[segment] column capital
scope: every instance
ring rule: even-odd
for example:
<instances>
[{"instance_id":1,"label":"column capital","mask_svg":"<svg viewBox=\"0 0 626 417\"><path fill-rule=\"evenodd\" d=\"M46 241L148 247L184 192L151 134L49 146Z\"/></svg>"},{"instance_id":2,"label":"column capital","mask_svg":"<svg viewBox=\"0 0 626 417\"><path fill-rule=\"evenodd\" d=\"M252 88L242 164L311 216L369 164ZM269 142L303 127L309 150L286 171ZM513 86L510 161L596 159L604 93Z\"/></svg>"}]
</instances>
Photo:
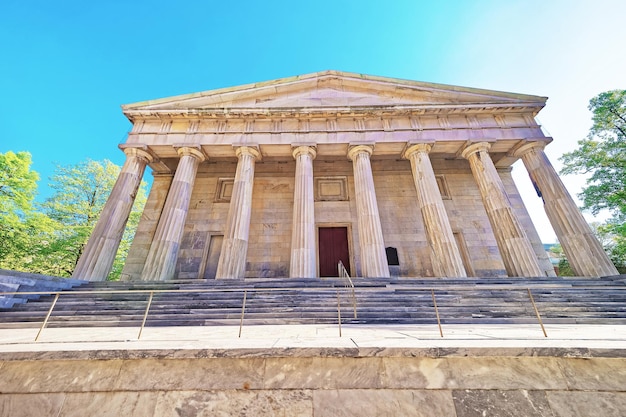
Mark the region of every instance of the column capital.
<instances>
[{"instance_id":1,"label":"column capital","mask_svg":"<svg viewBox=\"0 0 626 417\"><path fill-rule=\"evenodd\" d=\"M135 147L126 147L122 149L125 154L129 157L136 157L142 159L148 164L152 163L155 159L150 153L145 150L141 148Z\"/></svg>"},{"instance_id":2,"label":"column capital","mask_svg":"<svg viewBox=\"0 0 626 417\"><path fill-rule=\"evenodd\" d=\"M461 153L461 156L466 159L467 159L473 154L482 151L488 152L489 151L491 147L491 143L484 141L485 142L480 142L471 144L465 147Z\"/></svg>"},{"instance_id":3,"label":"column capital","mask_svg":"<svg viewBox=\"0 0 626 417\"><path fill-rule=\"evenodd\" d=\"M411 155L417 152L429 153L432 148L433 143L407 143L406 147L402 153L402 158L409 159Z\"/></svg>"},{"instance_id":4,"label":"column capital","mask_svg":"<svg viewBox=\"0 0 626 417\"><path fill-rule=\"evenodd\" d=\"M208 159L206 155L202 152L200 146L191 146L179 145L181 146L174 145L175 150L176 149L177 153L180 157L185 156L191 156L197 159L202 162Z\"/></svg>"},{"instance_id":5,"label":"column capital","mask_svg":"<svg viewBox=\"0 0 626 417\"><path fill-rule=\"evenodd\" d=\"M547 144L547 142L543 141L531 141L533 142L528 142L521 146L513 152L513 156L516 157L521 157L532 150L537 149L543 150Z\"/></svg>"},{"instance_id":6,"label":"column capital","mask_svg":"<svg viewBox=\"0 0 626 417\"><path fill-rule=\"evenodd\" d=\"M354 157L358 154L363 153L367 153L369 157L371 155L372 155L374 147L373 145L353 145L349 147L347 155L349 160L354 160Z\"/></svg>"},{"instance_id":7,"label":"column capital","mask_svg":"<svg viewBox=\"0 0 626 417\"><path fill-rule=\"evenodd\" d=\"M257 147L247 146L240 146L235 149L235 153L238 158L239 158L243 155L248 155L252 156L255 160L260 160L261 158L261 154L258 148Z\"/></svg>"},{"instance_id":8,"label":"column capital","mask_svg":"<svg viewBox=\"0 0 626 417\"><path fill-rule=\"evenodd\" d=\"M312 145L302 145L298 146L292 146L292 155L295 160L298 156L302 154L307 154L311 155L312 160L313 158L314 160L317 154L316 146Z\"/></svg>"}]
</instances>

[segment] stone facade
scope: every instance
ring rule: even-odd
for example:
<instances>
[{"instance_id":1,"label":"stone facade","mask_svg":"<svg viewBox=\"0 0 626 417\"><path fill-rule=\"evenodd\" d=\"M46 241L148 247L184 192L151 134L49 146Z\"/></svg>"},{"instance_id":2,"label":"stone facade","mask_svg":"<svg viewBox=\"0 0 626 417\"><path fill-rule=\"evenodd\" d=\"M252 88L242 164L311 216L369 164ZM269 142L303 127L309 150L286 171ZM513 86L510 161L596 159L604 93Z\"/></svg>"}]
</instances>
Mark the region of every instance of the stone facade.
<instances>
[{"instance_id":1,"label":"stone facade","mask_svg":"<svg viewBox=\"0 0 626 417\"><path fill-rule=\"evenodd\" d=\"M335 275L340 260L353 276L376 277L553 276L552 267L510 175L511 165L521 158L544 199L548 215L568 257L583 260L571 263L581 277L618 274L593 236L541 149L552 140L544 136L534 117L546 103L542 97L327 71L314 74L127 105L122 108L134 127L122 147L130 160L100 222L114 225L114 229L97 226L74 277L92 280L105 280L120 235L117 230L125 221L128 196L147 163L154 175L153 186L123 272L123 280L268 277L277 278ZM600 259L591 265L586 259Z\"/></svg>"},{"instance_id":2,"label":"stone facade","mask_svg":"<svg viewBox=\"0 0 626 417\"><path fill-rule=\"evenodd\" d=\"M225 415L268 416L444 416L455 417L506 416L551 417L622 416L626 405L626 366L624 357L576 357L552 352L559 349L541 349L530 357L520 353L516 356L493 352L484 357L468 348L458 354L448 347L442 357L434 350L395 350L375 349L375 354L361 354L354 349L340 350L295 348L276 354L270 349L263 349L259 357L253 348L238 357L223 357L224 350L212 358L210 349L192 353L194 357L181 357L186 351L178 349L172 354L129 350L123 359L106 359L107 351L89 352L95 360L77 358L55 359L55 352L32 360L15 359L0 361L3 377L0 381L0 411L3 416L80 416L89 415L112 416L204 416Z\"/></svg>"}]
</instances>

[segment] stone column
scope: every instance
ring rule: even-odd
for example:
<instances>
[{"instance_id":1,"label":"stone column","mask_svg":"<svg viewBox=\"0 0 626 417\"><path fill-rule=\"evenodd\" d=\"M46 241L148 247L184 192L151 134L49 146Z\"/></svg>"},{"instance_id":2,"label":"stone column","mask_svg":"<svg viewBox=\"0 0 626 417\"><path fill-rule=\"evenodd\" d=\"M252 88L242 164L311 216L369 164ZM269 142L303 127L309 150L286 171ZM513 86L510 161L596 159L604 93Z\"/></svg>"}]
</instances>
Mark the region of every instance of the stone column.
<instances>
[{"instance_id":1,"label":"stone column","mask_svg":"<svg viewBox=\"0 0 626 417\"><path fill-rule=\"evenodd\" d=\"M314 206L313 171L313 160L317 154L314 146L299 146L294 148L292 154L296 161L296 167L294 197L292 228L292 234L290 268L290 277L299 278L316 277L316 248Z\"/></svg>"},{"instance_id":2,"label":"stone column","mask_svg":"<svg viewBox=\"0 0 626 417\"><path fill-rule=\"evenodd\" d=\"M479 187L483 201L506 269L509 276L519 276L534 277L545 276L538 264L537 257L527 236L513 210L503 184L489 155L490 144L486 142L480 142L467 147L462 151L462 156L469 160L470 166L475 179Z\"/></svg>"},{"instance_id":3,"label":"stone column","mask_svg":"<svg viewBox=\"0 0 626 417\"><path fill-rule=\"evenodd\" d=\"M551 164L543 150L546 142L531 142L519 148L514 155L521 158L528 172L533 183L540 193L544 201L544 208L570 264L577 275L593 277L617 275L618 271L608 257Z\"/></svg>"},{"instance_id":4,"label":"stone column","mask_svg":"<svg viewBox=\"0 0 626 417\"><path fill-rule=\"evenodd\" d=\"M194 183L199 164L207 158L198 148L184 146L177 149L180 159L166 199L165 203L142 273L142 281L157 281L173 279L175 274L175 269Z\"/></svg>"},{"instance_id":5,"label":"stone column","mask_svg":"<svg viewBox=\"0 0 626 417\"><path fill-rule=\"evenodd\" d=\"M84 249L72 275L73 278L94 281L105 281L111 270L120 243L140 184L147 164L154 160L148 152L139 148L124 148L126 160L87 244Z\"/></svg>"},{"instance_id":6,"label":"stone column","mask_svg":"<svg viewBox=\"0 0 626 417\"><path fill-rule=\"evenodd\" d=\"M435 175L428 155L432 145L424 143L410 146L403 152L403 157L410 160L414 182L417 193L419 205L427 233L428 240L435 258L435 271L438 276L449 277L463 277L467 276L449 221L441 196Z\"/></svg>"},{"instance_id":7,"label":"stone column","mask_svg":"<svg viewBox=\"0 0 626 417\"><path fill-rule=\"evenodd\" d=\"M348 157L353 163L356 202L359 233L362 277L390 277L377 202L370 161L370 156L373 151L373 146L357 145L349 148Z\"/></svg>"},{"instance_id":8,"label":"stone column","mask_svg":"<svg viewBox=\"0 0 626 417\"><path fill-rule=\"evenodd\" d=\"M259 151L253 147L243 146L236 149L238 161L229 209L223 243L216 274L216 279L239 278L245 278L246 261L251 213L255 161L260 157Z\"/></svg>"}]
</instances>

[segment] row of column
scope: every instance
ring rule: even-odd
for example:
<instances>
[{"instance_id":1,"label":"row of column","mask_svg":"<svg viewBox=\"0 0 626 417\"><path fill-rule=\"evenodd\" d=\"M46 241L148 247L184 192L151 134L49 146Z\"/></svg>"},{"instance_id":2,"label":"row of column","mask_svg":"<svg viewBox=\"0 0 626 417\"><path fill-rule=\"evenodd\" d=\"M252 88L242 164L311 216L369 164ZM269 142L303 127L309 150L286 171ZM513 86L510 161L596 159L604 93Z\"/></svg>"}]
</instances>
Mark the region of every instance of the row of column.
<instances>
[{"instance_id":1,"label":"row of column","mask_svg":"<svg viewBox=\"0 0 626 417\"><path fill-rule=\"evenodd\" d=\"M543 142L533 142L519 148L514 155L522 159L533 181L542 194L548 216L576 274L582 276L600 276L617 274L617 270L609 260L543 151ZM511 276L543 276L530 241L515 214L489 153L490 144L485 141L466 146L461 155L468 160L480 191L507 273ZM149 153L139 148L125 148L127 159L106 205L74 272L73 277L91 280L104 280L110 271L145 167L152 159ZM183 146L177 149L180 160L142 272L142 280L167 280L173 278L178 254L198 165L207 158L198 147ZM466 273L439 190L429 157L431 144L419 143L408 146L402 156L410 161L420 209L435 262L435 274L444 277L465 277ZM348 157L353 163L362 277L388 277L389 273L370 160L374 147L370 145L356 145L349 148ZM238 163L216 278L243 278L245 271L251 210L255 162L261 156L255 147L243 146L236 149ZM290 277L312 277L316 275L316 242L314 213L313 160L317 154L314 146L295 146L292 153L296 163L290 272Z\"/></svg>"}]
</instances>

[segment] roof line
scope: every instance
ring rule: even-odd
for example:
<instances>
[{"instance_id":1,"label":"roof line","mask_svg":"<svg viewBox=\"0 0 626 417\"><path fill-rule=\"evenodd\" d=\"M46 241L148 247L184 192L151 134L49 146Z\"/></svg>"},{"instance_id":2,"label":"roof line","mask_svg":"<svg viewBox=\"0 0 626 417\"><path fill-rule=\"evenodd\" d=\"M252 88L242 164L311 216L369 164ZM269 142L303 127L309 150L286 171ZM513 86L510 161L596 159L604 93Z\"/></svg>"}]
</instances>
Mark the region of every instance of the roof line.
<instances>
[{"instance_id":1,"label":"roof line","mask_svg":"<svg viewBox=\"0 0 626 417\"><path fill-rule=\"evenodd\" d=\"M230 93L234 93L263 88L269 88L274 86L285 85L316 78L331 78L335 77L339 78L367 80L387 84L400 84L410 87L432 89L443 91L463 92L480 95L496 95L512 99L534 101L541 101L545 103L547 97L506 92L501 91L434 83L423 82L396 78L377 76L333 70L326 70L318 72L240 85L173 96L122 105L122 110L131 110L140 107L162 104L174 101L179 101Z\"/></svg>"}]
</instances>

